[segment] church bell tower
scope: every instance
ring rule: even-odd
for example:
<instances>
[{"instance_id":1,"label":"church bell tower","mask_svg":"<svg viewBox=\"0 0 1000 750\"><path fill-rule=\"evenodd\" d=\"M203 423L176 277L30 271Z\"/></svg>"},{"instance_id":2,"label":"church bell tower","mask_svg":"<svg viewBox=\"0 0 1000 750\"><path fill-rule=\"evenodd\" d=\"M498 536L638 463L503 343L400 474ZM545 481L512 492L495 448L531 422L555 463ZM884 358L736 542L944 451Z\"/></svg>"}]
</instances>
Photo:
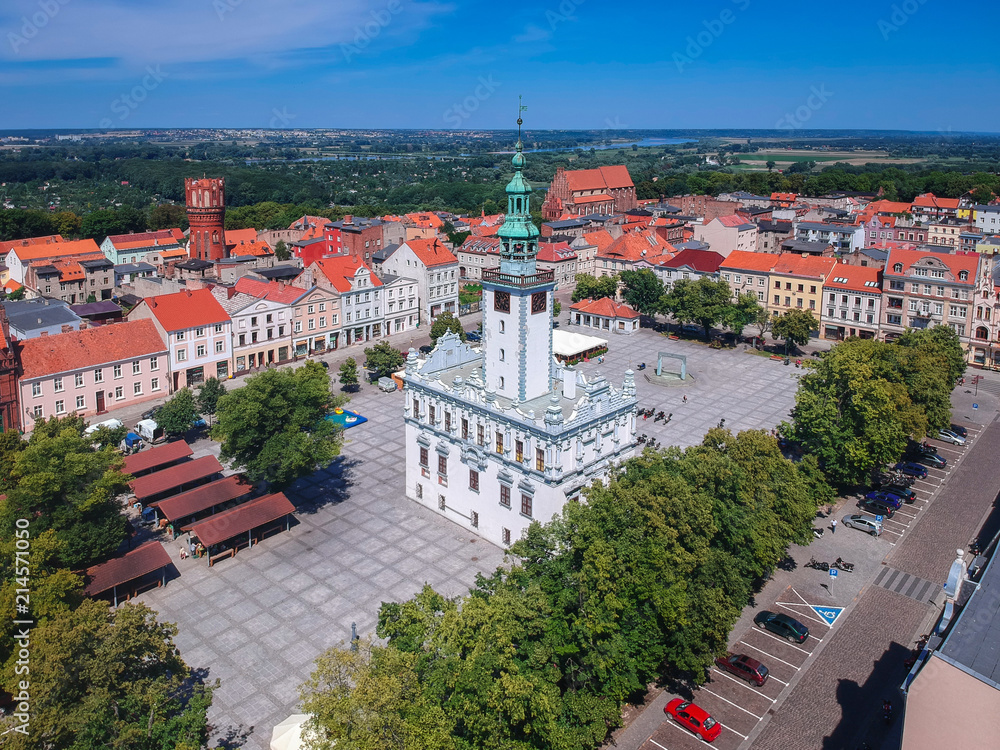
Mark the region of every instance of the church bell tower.
<instances>
[{"instance_id":1,"label":"church bell tower","mask_svg":"<svg viewBox=\"0 0 1000 750\"><path fill-rule=\"evenodd\" d=\"M518 138L513 159L514 174L506 189L508 203L504 222L498 232L500 243L500 265L498 269L484 269L482 273L483 298L484 370L486 389L518 403L534 399L549 393L552 353L552 314L554 275L552 270L538 270L536 266L539 230L531 221L529 205L531 188L522 174L525 161L521 136L521 112L527 108L519 105Z\"/></svg>"}]
</instances>

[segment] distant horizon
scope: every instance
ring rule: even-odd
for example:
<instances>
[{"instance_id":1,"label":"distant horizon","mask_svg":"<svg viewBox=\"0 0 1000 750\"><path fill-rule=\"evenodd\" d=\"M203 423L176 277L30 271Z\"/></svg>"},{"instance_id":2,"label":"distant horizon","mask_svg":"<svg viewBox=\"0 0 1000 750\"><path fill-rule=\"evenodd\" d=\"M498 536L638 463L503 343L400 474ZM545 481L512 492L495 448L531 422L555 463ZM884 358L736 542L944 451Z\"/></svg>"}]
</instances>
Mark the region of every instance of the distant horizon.
<instances>
[{"instance_id":1,"label":"distant horizon","mask_svg":"<svg viewBox=\"0 0 1000 750\"><path fill-rule=\"evenodd\" d=\"M587 0L512 3L496 7L466 0L314 0L130 0L8 0L0 6L0 83L6 96L2 129L314 129L500 130L514 123L520 94L528 106L526 125L541 130L721 129L735 120L754 130L853 129L878 131L991 133L1000 117L1000 67L991 34L1000 21L1000 5L982 3L971 17L950 5L919 0L847 0L836 7L779 0L759 5L750 0L724 0L680 6L620 3L612 8ZM660 35L637 36L644 29L664 31Z\"/></svg>"}]
</instances>

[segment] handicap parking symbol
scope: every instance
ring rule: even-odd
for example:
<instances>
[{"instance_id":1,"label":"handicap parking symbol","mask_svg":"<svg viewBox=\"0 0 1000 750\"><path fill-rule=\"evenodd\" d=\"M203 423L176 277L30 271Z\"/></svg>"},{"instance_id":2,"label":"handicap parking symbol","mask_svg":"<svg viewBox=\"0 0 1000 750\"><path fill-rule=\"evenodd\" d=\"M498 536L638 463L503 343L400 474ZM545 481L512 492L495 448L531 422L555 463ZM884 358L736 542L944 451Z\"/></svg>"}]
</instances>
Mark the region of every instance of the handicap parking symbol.
<instances>
[{"instance_id":1,"label":"handicap parking symbol","mask_svg":"<svg viewBox=\"0 0 1000 750\"><path fill-rule=\"evenodd\" d=\"M844 609L843 607L834 607L812 606L813 610L831 627Z\"/></svg>"}]
</instances>

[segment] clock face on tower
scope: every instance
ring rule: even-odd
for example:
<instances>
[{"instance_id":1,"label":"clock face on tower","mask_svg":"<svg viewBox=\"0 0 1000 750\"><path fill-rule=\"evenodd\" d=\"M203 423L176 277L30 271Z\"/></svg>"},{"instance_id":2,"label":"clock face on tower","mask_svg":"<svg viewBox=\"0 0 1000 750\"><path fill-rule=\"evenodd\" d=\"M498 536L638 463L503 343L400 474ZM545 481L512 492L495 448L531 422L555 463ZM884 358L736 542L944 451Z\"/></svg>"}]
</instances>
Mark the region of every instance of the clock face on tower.
<instances>
[{"instance_id":1,"label":"clock face on tower","mask_svg":"<svg viewBox=\"0 0 1000 750\"><path fill-rule=\"evenodd\" d=\"M532 294L531 303L531 313L533 314L544 313L547 309L547 293L543 291L544 292L537 292Z\"/></svg>"},{"instance_id":2,"label":"clock face on tower","mask_svg":"<svg viewBox=\"0 0 1000 750\"><path fill-rule=\"evenodd\" d=\"M499 290L494 292L494 307L495 311L509 313L510 311L510 296L509 292Z\"/></svg>"}]
</instances>

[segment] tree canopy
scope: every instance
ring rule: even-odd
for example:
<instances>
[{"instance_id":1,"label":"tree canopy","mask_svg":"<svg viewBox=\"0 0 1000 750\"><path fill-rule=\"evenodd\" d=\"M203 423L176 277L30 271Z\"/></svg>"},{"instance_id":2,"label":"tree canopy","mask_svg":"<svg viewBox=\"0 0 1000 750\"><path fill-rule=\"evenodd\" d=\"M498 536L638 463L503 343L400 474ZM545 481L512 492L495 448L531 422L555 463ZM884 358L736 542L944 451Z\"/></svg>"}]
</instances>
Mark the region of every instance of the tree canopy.
<instances>
[{"instance_id":1,"label":"tree canopy","mask_svg":"<svg viewBox=\"0 0 1000 750\"><path fill-rule=\"evenodd\" d=\"M591 299L595 300L608 297L613 298L617 295L619 280L618 275L597 277L587 274L577 274L575 278L576 285L572 295L572 302L577 302L586 299Z\"/></svg>"},{"instance_id":2,"label":"tree canopy","mask_svg":"<svg viewBox=\"0 0 1000 750\"><path fill-rule=\"evenodd\" d=\"M615 471L607 485L596 483L586 490L586 503L569 502L549 524L534 523L511 548L512 563L479 580L468 596L450 601L428 586L407 602L382 604L377 633L388 645L375 647L364 641L357 655L340 648L327 653L303 691L304 707L316 716L322 739L316 748L330 748L332 740L346 741L354 747L401 746L399 737L416 736L412 717L424 717L423 736L431 747L577 750L599 746L620 722L621 704L664 675L703 681L714 657L726 649L727 636L758 580L774 568L792 541L805 542L818 504L830 494L814 458L795 464L783 457L770 433L711 430L701 444L688 449L647 450Z\"/></svg>"},{"instance_id":3,"label":"tree canopy","mask_svg":"<svg viewBox=\"0 0 1000 750\"><path fill-rule=\"evenodd\" d=\"M450 331L457 333L462 341L466 341L466 334L458 317L449 312L442 312L435 318L430 330L430 337L432 345L436 343L438 339L447 332Z\"/></svg>"},{"instance_id":4,"label":"tree canopy","mask_svg":"<svg viewBox=\"0 0 1000 750\"><path fill-rule=\"evenodd\" d=\"M376 378L388 376L402 369L405 365L405 359L402 353L387 341L381 341L374 346L364 349L366 357L365 367L374 374Z\"/></svg>"},{"instance_id":5,"label":"tree canopy","mask_svg":"<svg viewBox=\"0 0 1000 750\"><path fill-rule=\"evenodd\" d=\"M786 352L789 344L803 345L807 343L812 333L819 330L819 323L811 311L807 310L790 309L783 314L774 318L772 325L773 336L784 340L786 344Z\"/></svg>"},{"instance_id":6,"label":"tree canopy","mask_svg":"<svg viewBox=\"0 0 1000 750\"><path fill-rule=\"evenodd\" d=\"M696 280L682 279L675 282L661 300L661 309L683 323L697 323L704 328L706 337L710 334L712 327L717 324L727 322L730 318L733 305L732 295L728 282L723 279L713 279L703 276Z\"/></svg>"},{"instance_id":7,"label":"tree canopy","mask_svg":"<svg viewBox=\"0 0 1000 750\"><path fill-rule=\"evenodd\" d=\"M213 417L217 411L219 399L226 394L227 390L224 384L217 377L211 377L204 382L199 389L196 399L196 405L203 415Z\"/></svg>"},{"instance_id":8,"label":"tree canopy","mask_svg":"<svg viewBox=\"0 0 1000 750\"><path fill-rule=\"evenodd\" d=\"M155 419L158 426L162 428L167 435L174 436L183 435L190 430L198 415L195 405L195 398L191 389L186 387L177 391L162 407L157 413Z\"/></svg>"},{"instance_id":9,"label":"tree canopy","mask_svg":"<svg viewBox=\"0 0 1000 750\"><path fill-rule=\"evenodd\" d=\"M358 374L358 370L356 360L352 357L350 357L342 363L338 373L339 382L343 387L348 388L357 386L359 381Z\"/></svg>"},{"instance_id":10,"label":"tree canopy","mask_svg":"<svg viewBox=\"0 0 1000 750\"><path fill-rule=\"evenodd\" d=\"M212 437L222 443L221 457L244 471L251 481L265 481L275 487L286 486L300 476L327 465L339 454L343 434L326 416L331 408L347 401L344 397L331 395L328 371L317 362L306 362L301 368L271 370L249 377L242 388L227 393L219 399L216 424L212 428Z\"/></svg>"},{"instance_id":11,"label":"tree canopy","mask_svg":"<svg viewBox=\"0 0 1000 750\"><path fill-rule=\"evenodd\" d=\"M625 302L642 315L653 316L659 311L664 290L663 284L652 271L645 269L638 271L624 271L620 274L622 286L622 295Z\"/></svg>"}]
</instances>

